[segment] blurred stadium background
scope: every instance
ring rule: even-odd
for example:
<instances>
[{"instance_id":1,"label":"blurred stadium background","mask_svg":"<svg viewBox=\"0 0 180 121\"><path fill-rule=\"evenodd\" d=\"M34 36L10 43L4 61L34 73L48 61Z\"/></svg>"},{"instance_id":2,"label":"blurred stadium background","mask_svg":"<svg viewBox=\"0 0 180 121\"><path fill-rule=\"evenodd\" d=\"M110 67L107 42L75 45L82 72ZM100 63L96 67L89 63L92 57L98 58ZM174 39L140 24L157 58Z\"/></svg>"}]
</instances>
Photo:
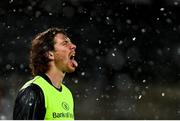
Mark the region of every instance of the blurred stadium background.
<instances>
[{"instance_id":1,"label":"blurred stadium background","mask_svg":"<svg viewBox=\"0 0 180 121\"><path fill-rule=\"evenodd\" d=\"M36 34L50 27L64 27L72 40L77 46L77 59L80 66L75 73L67 75L64 81L70 88L73 93L75 101L75 107L76 119L108 119L112 120L119 119L180 119L180 90L179 86L180 80L180 18L179 14L180 10L180 0L103 0L26 0L0 0L0 7L0 73L0 119L12 119L13 106L15 98L20 87L28 80L32 78L30 70L28 66L28 58L31 39Z\"/></svg>"}]
</instances>

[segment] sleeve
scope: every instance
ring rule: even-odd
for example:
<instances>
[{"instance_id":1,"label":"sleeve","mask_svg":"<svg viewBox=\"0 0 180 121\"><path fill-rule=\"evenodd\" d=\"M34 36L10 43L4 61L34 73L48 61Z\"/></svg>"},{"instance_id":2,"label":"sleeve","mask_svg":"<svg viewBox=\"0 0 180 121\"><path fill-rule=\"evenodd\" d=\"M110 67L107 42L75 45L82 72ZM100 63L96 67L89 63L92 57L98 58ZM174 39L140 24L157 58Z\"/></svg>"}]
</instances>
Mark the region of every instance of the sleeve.
<instances>
[{"instance_id":1,"label":"sleeve","mask_svg":"<svg viewBox=\"0 0 180 121\"><path fill-rule=\"evenodd\" d=\"M14 109L13 114L13 120L44 120L46 110L45 107L44 95L42 90L38 85L32 84L31 85L24 89L19 92L15 101Z\"/></svg>"}]
</instances>

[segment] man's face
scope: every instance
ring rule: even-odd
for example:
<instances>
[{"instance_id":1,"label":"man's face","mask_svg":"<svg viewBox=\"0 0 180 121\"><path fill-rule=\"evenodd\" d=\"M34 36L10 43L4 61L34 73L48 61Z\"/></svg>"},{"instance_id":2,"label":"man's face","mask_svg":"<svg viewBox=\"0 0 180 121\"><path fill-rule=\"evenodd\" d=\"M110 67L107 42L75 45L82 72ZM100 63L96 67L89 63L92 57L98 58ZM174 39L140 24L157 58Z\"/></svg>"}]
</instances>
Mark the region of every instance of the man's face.
<instances>
[{"instance_id":1,"label":"man's face","mask_svg":"<svg viewBox=\"0 0 180 121\"><path fill-rule=\"evenodd\" d=\"M54 49L55 49L53 53L54 53L54 62L56 67L63 72L69 72L67 73L74 72L76 68L78 65L79 64L75 61L74 56L75 58L75 53L76 45L73 44L68 37L60 33L56 35L54 39L55 43L54 45Z\"/></svg>"}]
</instances>

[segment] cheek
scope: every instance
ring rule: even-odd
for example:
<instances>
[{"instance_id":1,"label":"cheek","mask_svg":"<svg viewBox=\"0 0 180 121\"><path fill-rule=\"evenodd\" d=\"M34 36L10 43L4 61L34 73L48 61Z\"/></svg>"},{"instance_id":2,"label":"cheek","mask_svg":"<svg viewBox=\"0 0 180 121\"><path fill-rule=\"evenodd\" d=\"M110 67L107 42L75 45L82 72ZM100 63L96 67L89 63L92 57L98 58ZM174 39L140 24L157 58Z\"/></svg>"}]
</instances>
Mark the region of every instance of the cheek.
<instances>
[{"instance_id":1,"label":"cheek","mask_svg":"<svg viewBox=\"0 0 180 121\"><path fill-rule=\"evenodd\" d=\"M68 57L69 51L66 47L56 47L55 58L56 61L67 61Z\"/></svg>"},{"instance_id":2,"label":"cheek","mask_svg":"<svg viewBox=\"0 0 180 121\"><path fill-rule=\"evenodd\" d=\"M66 53L64 52L60 52L62 53L56 53L55 56L55 60L57 60L64 61L68 59L68 57Z\"/></svg>"}]
</instances>

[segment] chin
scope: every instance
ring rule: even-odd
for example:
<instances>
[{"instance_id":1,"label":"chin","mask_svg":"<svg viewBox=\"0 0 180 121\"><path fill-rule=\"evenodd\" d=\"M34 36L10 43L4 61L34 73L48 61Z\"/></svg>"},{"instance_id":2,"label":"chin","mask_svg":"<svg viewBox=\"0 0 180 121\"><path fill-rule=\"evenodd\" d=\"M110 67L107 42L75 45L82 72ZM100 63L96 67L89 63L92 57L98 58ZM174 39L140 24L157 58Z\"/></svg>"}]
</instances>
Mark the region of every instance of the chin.
<instances>
[{"instance_id":1,"label":"chin","mask_svg":"<svg viewBox=\"0 0 180 121\"><path fill-rule=\"evenodd\" d=\"M70 73L71 73L75 71L75 68L70 68L72 69L69 69L65 72Z\"/></svg>"}]
</instances>

